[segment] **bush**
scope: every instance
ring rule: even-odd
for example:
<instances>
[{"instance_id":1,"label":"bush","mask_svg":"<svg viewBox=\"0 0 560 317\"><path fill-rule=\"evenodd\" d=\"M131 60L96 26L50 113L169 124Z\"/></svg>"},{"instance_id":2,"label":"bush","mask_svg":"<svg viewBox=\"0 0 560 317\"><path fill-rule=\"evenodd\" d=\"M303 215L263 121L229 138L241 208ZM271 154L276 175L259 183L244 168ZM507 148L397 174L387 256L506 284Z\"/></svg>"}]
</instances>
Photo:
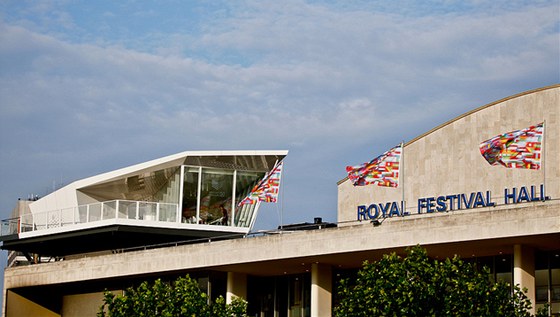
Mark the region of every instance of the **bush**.
<instances>
[{"instance_id":1,"label":"bush","mask_svg":"<svg viewBox=\"0 0 560 317\"><path fill-rule=\"evenodd\" d=\"M456 256L442 261L430 260L425 249L418 246L407 249L407 256L402 258L394 253L384 256L381 260L372 263L366 262L359 272L356 280L343 279L337 293L341 298L340 304L335 309L335 316L341 317L364 316L439 316L530 317L531 304L525 293L516 286L512 289L510 285L504 282L493 283L489 278L489 269L478 270L475 264L465 262Z\"/></svg>"},{"instance_id":2,"label":"bush","mask_svg":"<svg viewBox=\"0 0 560 317\"><path fill-rule=\"evenodd\" d=\"M210 303L207 294L201 291L196 281L192 279L187 275L185 278L180 278L170 283L163 282L160 278L153 283L143 282L136 288L129 288L125 290L123 295L117 295L105 290L103 303L97 315L99 317L159 316L166 317L192 316L203 317L242 317L246 316L247 306L247 302L239 298L234 298L231 304L226 304L224 298L220 296L214 303Z\"/></svg>"}]
</instances>

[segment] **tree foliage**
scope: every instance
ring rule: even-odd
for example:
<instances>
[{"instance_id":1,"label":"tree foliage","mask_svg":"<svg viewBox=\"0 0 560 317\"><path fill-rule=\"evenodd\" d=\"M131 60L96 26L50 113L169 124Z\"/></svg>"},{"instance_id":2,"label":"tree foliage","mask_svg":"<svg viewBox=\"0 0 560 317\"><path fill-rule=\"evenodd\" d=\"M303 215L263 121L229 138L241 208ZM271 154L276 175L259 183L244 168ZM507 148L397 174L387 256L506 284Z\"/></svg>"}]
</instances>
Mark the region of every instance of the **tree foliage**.
<instances>
[{"instance_id":1,"label":"tree foliage","mask_svg":"<svg viewBox=\"0 0 560 317\"><path fill-rule=\"evenodd\" d=\"M210 304L207 294L200 290L198 283L187 275L184 279L181 277L170 283L163 282L160 278L153 283L143 282L136 288L130 287L124 291L123 295L116 295L106 290L104 294L103 304L100 308L97 317L159 316L166 317L177 317L182 316L195 317L242 317L246 316L247 306L247 302L240 298L234 298L231 304L226 304L225 299L221 296L214 302Z\"/></svg>"},{"instance_id":2,"label":"tree foliage","mask_svg":"<svg viewBox=\"0 0 560 317\"><path fill-rule=\"evenodd\" d=\"M430 260L425 249L417 246L407 249L407 256L403 258L394 253L384 256L381 260L371 263L366 261L355 279L343 279L338 290L341 301L335 308L335 316L343 317L364 316L448 316L521 317L530 316L531 303L523 291L516 286L512 288L507 282L492 282L489 277L489 269L478 270L475 264L465 262L456 256L442 261Z\"/></svg>"}]
</instances>

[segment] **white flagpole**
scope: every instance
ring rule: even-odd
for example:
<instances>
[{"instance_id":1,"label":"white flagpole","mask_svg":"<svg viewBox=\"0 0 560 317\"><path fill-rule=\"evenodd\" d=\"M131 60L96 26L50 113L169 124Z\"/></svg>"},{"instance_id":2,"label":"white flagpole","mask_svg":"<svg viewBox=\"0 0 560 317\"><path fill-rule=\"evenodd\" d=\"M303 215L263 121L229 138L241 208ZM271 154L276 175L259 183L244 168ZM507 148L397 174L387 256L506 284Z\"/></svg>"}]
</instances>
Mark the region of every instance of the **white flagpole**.
<instances>
[{"instance_id":1,"label":"white flagpole","mask_svg":"<svg viewBox=\"0 0 560 317\"><path fill-rule=\"evenodd\" d=\"M404 139L401 143L401 155L399 169L400 169L399 174L399 183L401 184L402 194L402 204L401 208L402 208L401 212L403 216L404 216L406 209L405 196L404 175Z\"/></svg>"},{"instance_id":2,"label":"white flagpole","mask_svg":"<svg viewBox=\"0 0 560 317\"><path fill-rule=\"evenodd\" d=\"M283 195L284 197L283 190L283 179L285 176L285 166L283 163L282 170L280 176L280 180L279 193L278 193L280 197L280 231L284 230L283 229ZM278 204L277 207L278 209Z\"/></svg>"},{"instance_id":3,"label":"white flagpole","mask_svg":"<svg viewBox=\"0 0 560 317\"><path fill-rule=\"evenodd\" d=\"M544 120L543 123L543 130L542 139L541 150L542 154L541 161L541 167L543 171L543 193L541 193L544 200L546 200L546 190L545 192L546 186L546 172L545 157L546 151L545 147L546 139L545 140L546 132L546 120Z\"/></svg>"}]
</instances>

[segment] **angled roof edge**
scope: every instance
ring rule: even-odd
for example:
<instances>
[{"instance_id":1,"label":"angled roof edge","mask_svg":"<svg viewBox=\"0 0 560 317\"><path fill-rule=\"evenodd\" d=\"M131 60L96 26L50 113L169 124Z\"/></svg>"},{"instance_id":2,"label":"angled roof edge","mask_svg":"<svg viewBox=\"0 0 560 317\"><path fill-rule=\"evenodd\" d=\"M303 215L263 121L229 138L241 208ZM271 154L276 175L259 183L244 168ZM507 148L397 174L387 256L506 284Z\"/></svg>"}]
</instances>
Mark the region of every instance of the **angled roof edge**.
<instances>
[{"instance_id":1,"label":"angled roof edge","mask_svg":"<svg viewBox=\"0 0 560 317\"><path fill-rule=\"evenodd\" d=\"M221 151L186 151L147 161L100 174L78 180L70 184L77 188L91 185L101 181L105 181L123 176L141 170L156 166L169 164L174 165L173 163L179 164L181 162L186 158L190 156L232 156L236 155L257 156L268 156L272 155L287 156L289 150L223 150Z\"/></svg>"},{"instance_id":2,"label":"angled roof edge","mask_svg":"<svg viewBox=\"0 0 560 317\"><path fill-rule=\"evenodd\" d=\"M526 95L532 94L538 92L553 89L560 88L560 84L556 84L547 86L526 91L513 95L509 96L493 102L484 105L467 112L456 117L444 123L439 125L428 131L412 139L404 144L404 148L405 147L429 135L438 130L459 120L472 114L490 107L504 102L513 99ZM348 180L348 176L347 176L337 182L337 186L343 183Z\"/></svg>"},{"instance_id":3,"label":"angled roof edge","mask_svg":"<svg viewBox=\"0 0 560 317\"><path fill-rule=\"evenodd\" d=\"M38 201L40 201L47 197L68 191L72 191L102 182L109 181L123 176L129 174L156 166L168 167L181 164L188 156L232 156L236 155L255 156L271 156L275 155L284 157L288 155L288 150L224 150L220 151L186 151L151 160L117 169L112 171L106 172L74 181L59 189L43 197Z\"/></svg>"}]
</instances>

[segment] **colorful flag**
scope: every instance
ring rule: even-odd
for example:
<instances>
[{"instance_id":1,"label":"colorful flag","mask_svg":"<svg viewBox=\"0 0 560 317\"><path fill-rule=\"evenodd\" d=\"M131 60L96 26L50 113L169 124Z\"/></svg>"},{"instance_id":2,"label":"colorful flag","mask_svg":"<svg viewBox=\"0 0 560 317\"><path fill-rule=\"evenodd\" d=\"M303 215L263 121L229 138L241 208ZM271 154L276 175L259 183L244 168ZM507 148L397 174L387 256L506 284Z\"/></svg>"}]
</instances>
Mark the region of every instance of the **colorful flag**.
<instances>
[{"instance_id":1,"label":"colorful flag","mask_svg":"<svg viewBox=\"0 0 560 317\"><path fill-rule=\"evenodd\" d=\"M368 163L366 163L356 166L347 166L346 169L349 178L352 182L354 186L362 186L376 183L379 186L398 187L400 158L402 153L402 145L401 143Z\"/></svg>"},{"instance_id":2,"label":"colorful flag","mask_svg":"<svg viewBox=\"0 0 560 317\"><path fill-rule=\"evenodd\" d=\"M489 164L494 165L500 164L508 168L540 169L541 163L541 142L545 125L541 123L525 129L513 131L497 136L485 141L480 144L480 152Z\"/></svg>"},{"instance_id":3,"label":"colorful flag","mask_svg":"<svg viewBox=\"0 0 560 317\"><path fill-rule=\"evenodd\" d=\"M246 204L254 204L258 201L271 202L276 202L278 197L280 184L283 165L283 161L281 161L270 171L266 174L262 180L253 188L246 198L241 201L238 205L240 206Z\"/></svg>"}]
</instances>

